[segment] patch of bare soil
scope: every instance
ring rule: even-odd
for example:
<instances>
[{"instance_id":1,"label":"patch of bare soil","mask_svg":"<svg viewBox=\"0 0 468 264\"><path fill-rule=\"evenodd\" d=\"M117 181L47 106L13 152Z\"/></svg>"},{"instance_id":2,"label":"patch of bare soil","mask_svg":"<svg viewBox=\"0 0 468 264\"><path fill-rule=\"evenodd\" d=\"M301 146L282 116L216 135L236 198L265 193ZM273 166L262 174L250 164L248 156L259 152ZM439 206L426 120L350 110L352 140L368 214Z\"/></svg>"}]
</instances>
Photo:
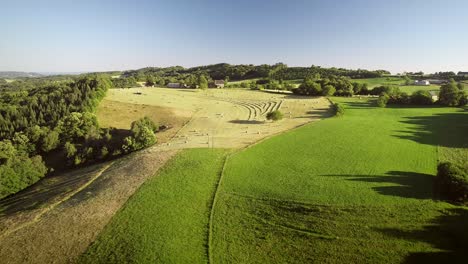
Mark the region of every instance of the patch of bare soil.
<instances>
[{"instance_id":1,"label":"patch of bare soil","mask_svg":"<svg viewBox=\"0 0 468 264\"><path fill-rule=\"evenodd\" d=\"M146 179L150 177L176 153L176 151L164 151L154 152L142 151L112 162L97 165L74 172L49 178L24 191L20 194L0 203L1 212L0 219L0 258L2 263L68 263L76 261L77 257L85 251L113 216Z\"/></svg>"}]
</instances>

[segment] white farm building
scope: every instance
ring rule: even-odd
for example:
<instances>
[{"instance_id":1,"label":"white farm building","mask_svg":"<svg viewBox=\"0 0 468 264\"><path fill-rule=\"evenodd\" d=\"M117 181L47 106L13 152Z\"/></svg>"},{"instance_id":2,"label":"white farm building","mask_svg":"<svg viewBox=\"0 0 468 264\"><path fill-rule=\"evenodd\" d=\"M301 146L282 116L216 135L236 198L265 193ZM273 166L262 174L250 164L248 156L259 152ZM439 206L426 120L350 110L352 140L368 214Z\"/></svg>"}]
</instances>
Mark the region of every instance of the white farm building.
<instances>
[{"instance_id":1,"label":"white farm building","mask_svg":"<svg viewBox=\"0 0 468 264\"><path fill-rule=\"evenodd\" d=\"M429 86L430 84L431 83L427 80L417 80L413 83L416 85L421 86Z\"/></svg>"}]
</instances>

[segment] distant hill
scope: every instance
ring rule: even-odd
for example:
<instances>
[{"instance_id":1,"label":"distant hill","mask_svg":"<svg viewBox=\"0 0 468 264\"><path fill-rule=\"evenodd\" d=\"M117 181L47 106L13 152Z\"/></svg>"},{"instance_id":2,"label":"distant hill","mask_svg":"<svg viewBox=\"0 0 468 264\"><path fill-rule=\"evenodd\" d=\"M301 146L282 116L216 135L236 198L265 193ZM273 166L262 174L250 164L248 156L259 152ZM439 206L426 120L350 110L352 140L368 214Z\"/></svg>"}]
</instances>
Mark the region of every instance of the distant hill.
<instances>
[{"instance_id":1,"label":"distant hill","mask_svg":"<svg viewBox=\"0 0 468 264\"><path fill-rule=\"evenodd\" d=\"M44 76L44 75L37 73L27 72L9 71L0 71L0 78L11 78L28 77L39 77Z\"/></svg>"}]
</instances>

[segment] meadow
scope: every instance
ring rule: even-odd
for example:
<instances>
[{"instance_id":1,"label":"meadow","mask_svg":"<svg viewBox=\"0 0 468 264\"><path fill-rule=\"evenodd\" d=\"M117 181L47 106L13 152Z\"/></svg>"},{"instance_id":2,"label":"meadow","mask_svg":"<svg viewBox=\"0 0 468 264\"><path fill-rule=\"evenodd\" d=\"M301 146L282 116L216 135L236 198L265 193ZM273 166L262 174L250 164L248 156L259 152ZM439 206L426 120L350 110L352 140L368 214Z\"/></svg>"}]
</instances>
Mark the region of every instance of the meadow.
<instances>
[{"instance_id":1,"label":"meadow","mask_svg":"<svg viewBox=\"0 0 468 264\"><path fill-rule=\"evenodd\" d=\"M81 263L204 263L208 262L207 247L207 241L208 225L214 193L228 151L220 149L191 149L179 154L165 166L158 176L148 180L134 196L129 200L125 206L112 220L80 260Z\"/></svg>"},{"instance_id":2,"label":"meadow","mask_svg":"<svg viewBox=\"0 0 468 264\"><path fill-rule=\"evenodd\" d=\"M354 98L332 98L345 106L346 112L343 117L322 120L274 137L228 156L223 174L222 169L227 152L223 150L185 150L157 176L148 181L115 217L83 257L84 262L126 261L131 259L137 261L211 263L359 263L438 262L449 257L455 262L467 257L468 230L462 228L468 219L468 209L432 199L432 184L438 160L458 161L461 155L466 155L468 147L466 140L468 112L455 108L375 108L369 100ZM217 198L211 211L215 192Z\"/></svg>"},{"instance_id":3,"label":"meadow","mask_svg":"<svg viewBox=\"0 0 468 264\"><path fill-rule=\"evenodd\" d=\"M403 79L398 77L380 77L380 78L358 79L354 79L351 81L361 83L367 83L367 84L370 90L371 89L380 86L388 85L395 86L399 87L400 91L405 92L409 94L411 94L416 91L420 90L431 91L439 91L440 87L440 85L419 86L415 85L405 85Z\"/></svg>"},{"instance_id":4,"label":"meadow","mask_svg":"<svg viewBox=\"0 0 468 264\"><path fill-rule=\"evenodd\" d=\"M346 106L345 117L327 119L279 136L257 145L232 157L227 164L215 216L214 227L216 239L214 243L215 262L220 263L230 260L241 263L264 262L283 263L293 261L297 263L313 262L322 263L394 263L408 261L439 260L447 257L460 258L465 253L458 243L468 241L468 235L461 225L468 219L468 210L432 200L432 179L435 174L438 157L437 146L467 148L466 138L468 114L463 110L444 108L398 108L376 109L360 99L335 98Z\"/></svg>"},{"instance_id":5,"label":"meadow","mask_svg":"<svg viewBox=\"0 0 468 264\"><path fill-rule=\"evenodd\" d=\"M373 78L359 79L354 79L351 81L361 83L367 83L369 88L370 89L378 86L387 85L394 85L399 86L404 84L404 80L402 78L396 77L381 77L377 78Z\"/></svg>"}]
</instances>

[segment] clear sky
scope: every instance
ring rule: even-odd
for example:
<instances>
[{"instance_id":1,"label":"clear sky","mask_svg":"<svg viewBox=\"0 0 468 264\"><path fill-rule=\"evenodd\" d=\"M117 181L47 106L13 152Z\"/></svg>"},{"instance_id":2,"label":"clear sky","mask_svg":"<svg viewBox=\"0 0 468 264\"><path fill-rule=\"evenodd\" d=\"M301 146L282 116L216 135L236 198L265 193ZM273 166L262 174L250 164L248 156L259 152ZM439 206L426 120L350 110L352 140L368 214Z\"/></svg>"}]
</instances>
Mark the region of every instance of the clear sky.
<instances>
[{"instance_id":1,"label":"clear sky","mask_svg":"<svg viewBox=\"0 0 468 264\"><path fill-rule=\"evenodd\" d=\"M1 0L0 5L0 70L53 72L99 71L133 69L149 66L162 66L181 65L186 67L224 62L235 64L257 64L283 62L291 66L308 66L312 65L375 69L387 69L393 72L412 71L468 71L468 0L462 0L237 0L233 1L213 0L112 0L13 0Z\"/></svg>"}]
</instances>

